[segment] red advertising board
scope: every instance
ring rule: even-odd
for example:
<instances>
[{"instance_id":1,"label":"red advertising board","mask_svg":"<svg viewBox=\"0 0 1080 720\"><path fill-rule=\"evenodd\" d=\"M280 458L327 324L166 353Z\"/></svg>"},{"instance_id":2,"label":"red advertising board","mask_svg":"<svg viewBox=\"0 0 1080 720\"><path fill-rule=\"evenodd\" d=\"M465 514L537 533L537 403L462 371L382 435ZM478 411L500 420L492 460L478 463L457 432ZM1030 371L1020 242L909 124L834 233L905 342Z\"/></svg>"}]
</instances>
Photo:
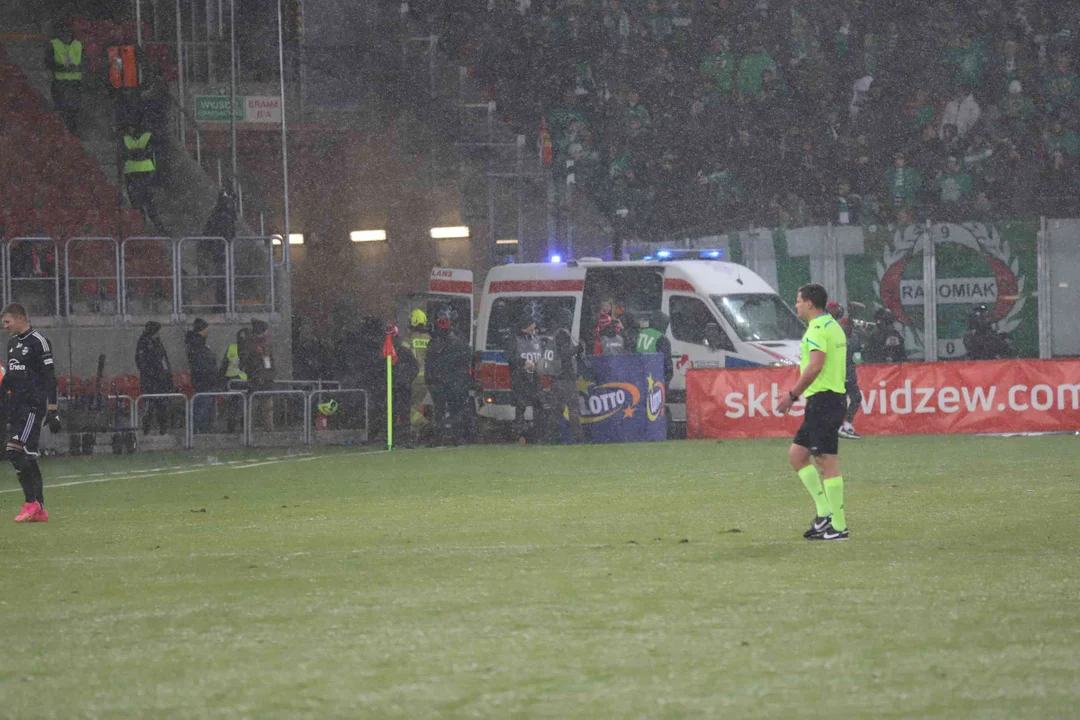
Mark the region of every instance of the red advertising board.
<instances>
[{"instance_id":1,"label":"red advertising board","mask_svg":"<svg viewBox=\"0 0 1080 720\"><path fill-rule=\"evenodd\" d=\"M914 363L858 366L858 380L864 397L855 423L861 434L921 434L1080 431L1080 359L1074 360L1017 360L970 362ZM775 409L780 400L794 384L798 376L797 368L694 369L687 373L687 398L688 438L749 438L793 436L801 421L805 403L800 401L788 416L781 416Z\"/></svg>"}]
</instances>

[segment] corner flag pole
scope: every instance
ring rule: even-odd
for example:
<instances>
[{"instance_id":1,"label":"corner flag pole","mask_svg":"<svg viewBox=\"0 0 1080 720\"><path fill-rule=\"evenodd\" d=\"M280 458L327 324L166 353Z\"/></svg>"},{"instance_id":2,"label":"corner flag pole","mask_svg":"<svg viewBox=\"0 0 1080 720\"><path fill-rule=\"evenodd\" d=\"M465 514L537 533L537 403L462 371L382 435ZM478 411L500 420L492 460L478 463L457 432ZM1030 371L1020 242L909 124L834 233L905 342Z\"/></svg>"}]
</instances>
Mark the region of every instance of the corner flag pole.
<instances>
[{"instance_id":1,"label":"corner flag pole","mask_svg":"<svg viewBox=\"0 0 1080 720\"><path fill-rule=\"evenodd\" d=\"M386 388L387 404L387 449L392 451L393 441L393 402L392 379L392 368L397 359L396 351L393 344L392 334L388 331L382 352L383 357L386 359L386 370L387 384Z\"/></svg>"},{"instance_id":2,"label":"corner flag pole","mask_svg":"<svg viewBox=\"0 0 1080 720\"><path fill-rule=\"evenodd\" d=\"M386 359L387 369L387 449L392 451L393 441L393 407L392 374L393 360L391 355L387 355Z\"/></svg>"}]
</instances>

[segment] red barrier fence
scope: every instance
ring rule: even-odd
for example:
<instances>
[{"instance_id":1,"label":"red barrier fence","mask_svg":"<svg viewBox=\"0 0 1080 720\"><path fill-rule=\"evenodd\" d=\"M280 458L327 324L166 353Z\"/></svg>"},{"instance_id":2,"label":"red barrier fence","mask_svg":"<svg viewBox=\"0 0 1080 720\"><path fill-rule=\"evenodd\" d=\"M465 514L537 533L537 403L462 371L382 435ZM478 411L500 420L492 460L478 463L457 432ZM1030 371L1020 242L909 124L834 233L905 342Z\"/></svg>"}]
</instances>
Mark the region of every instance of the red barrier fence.
<instances>
[{"instance_id":1,"label":"red barrier fence","mask_svg":"<svg viewBox=\"0 0 1080 720\"><path fill-rule=\"evenodd\" d=\"M863 401L855 424L861 434L921 434L1080 431L1080 359L1076 360L1017 360L970 362L910 363L894 365L862 365L857 370ZM797 368L695 369L687 373L688 438L749 438L793 436L801 421L805 403L798 403L787 418L774 409L798 378Z\"/></svg>"}]
</instances>

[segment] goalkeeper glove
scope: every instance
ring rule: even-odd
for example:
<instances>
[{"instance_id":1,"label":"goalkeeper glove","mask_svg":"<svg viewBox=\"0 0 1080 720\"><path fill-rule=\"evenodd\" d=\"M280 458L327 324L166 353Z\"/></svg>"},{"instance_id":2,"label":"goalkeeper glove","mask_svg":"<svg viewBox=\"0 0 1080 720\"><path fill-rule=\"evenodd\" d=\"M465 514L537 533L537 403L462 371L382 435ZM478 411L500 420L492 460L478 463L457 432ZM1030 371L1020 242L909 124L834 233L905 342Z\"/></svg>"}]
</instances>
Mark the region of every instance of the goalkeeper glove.
<instances>
[{"instance_id":1,"label":"goalkeeper glove","mask_svg":"<svg viewBox=\"0 0 1080 720\"><path fill-rule=\"evenodd\" d=\"M46 426L48 427L53 434L59 433L61 429L61 423L58 411L54 409L55 410L48 410L46 414L45 421Z\"/></svg>"}]
</instances>

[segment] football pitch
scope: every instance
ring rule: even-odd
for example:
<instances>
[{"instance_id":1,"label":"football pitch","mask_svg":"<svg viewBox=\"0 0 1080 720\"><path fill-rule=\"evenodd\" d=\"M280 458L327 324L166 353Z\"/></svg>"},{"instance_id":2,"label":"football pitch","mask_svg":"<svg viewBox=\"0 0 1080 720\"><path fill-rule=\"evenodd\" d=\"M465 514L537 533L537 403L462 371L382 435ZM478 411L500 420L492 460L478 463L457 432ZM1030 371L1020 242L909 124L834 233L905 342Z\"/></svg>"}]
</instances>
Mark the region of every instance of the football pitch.
<instances>
[{"instance_id":1,"label":"football pitch","mask_svg":"<svg viewBox=\"0 0 1080 720\"><path fill-rule=\"evenodd\" d=\"M12 471L4 466L0 483L0 717L35 717L612 717L1050 718L1080 716L1080 437L1028 438L914 437L870 438L841 446L850 542L808 542L800 536L814 515L812 501L786 464L787 441L692 441L593 447L481 447L380 453L342 450L290 457L286 450L259 453L189 454L45 460L46 496L52 521L20 526L9 521L23 501Z\"/></svg>"}]
</instances>

